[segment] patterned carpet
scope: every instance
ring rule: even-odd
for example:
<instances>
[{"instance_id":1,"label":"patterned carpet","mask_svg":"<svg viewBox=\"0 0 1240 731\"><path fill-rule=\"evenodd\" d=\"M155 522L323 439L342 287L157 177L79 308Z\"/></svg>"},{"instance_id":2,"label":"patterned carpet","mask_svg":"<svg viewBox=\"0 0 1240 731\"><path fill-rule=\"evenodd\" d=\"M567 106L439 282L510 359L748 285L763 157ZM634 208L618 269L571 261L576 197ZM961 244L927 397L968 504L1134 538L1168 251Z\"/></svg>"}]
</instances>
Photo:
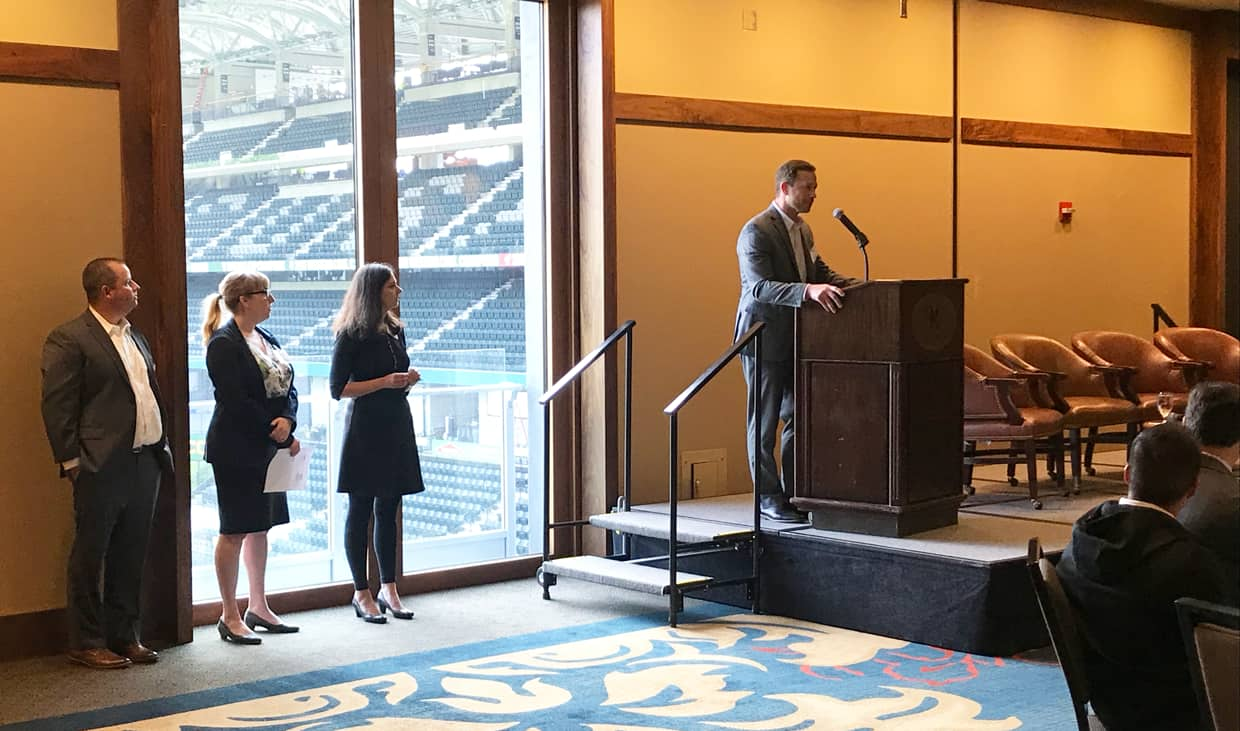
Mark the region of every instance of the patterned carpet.
<instances>
[{"instance_id":1,"label":"patterned carpet","mask_svg":"<svg viewBox=\"0 0 1240 731\"><path fill-rule=\"evenodd\" d=\"M1058 666L1025 660L979 657L796 620L749 614L712 615L712 608L692 609L693 620L673 629L654 616L626 618L507 640L472 644L23 724L23 729L261 729L267 731L324 731L331 729L591 730L658 729L875 729L976 730L1074 728L1066 689Z\"/></svg>"}]
</instances>

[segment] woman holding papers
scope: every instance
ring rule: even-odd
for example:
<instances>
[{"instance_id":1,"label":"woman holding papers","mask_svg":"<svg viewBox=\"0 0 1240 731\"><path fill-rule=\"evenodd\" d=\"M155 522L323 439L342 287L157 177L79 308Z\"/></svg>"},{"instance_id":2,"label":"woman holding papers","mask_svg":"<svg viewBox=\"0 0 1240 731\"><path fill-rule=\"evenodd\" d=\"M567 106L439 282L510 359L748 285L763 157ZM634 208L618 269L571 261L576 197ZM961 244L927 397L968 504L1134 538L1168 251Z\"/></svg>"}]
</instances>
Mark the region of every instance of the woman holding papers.
<instances>
[{"instance_id":1,"label":"woman holding papers","mask_svg":"<svg viewBox=\"0 0 1240 731\"><path fill-rule=\"evenodd\" d=\"M371 262L356 271L334 325L336 336L330 375L330 390L333 398L350 398L338 477L338 491L350 495L345 530L345 548L355 587L353 607L357 617L372 623L385 623L388 610L397 619L412 619L414 613L403 608L396 586L396 534L400 518L402 496L424 491L407 391L419 380L419 374L410 365L402 322L394 316L401 291L391 267ZM370 595L366 571L368 522L374 517L374 548L379 568L381 588L376 599Z\"/></svg>"},{"instance_id":2,"label":"woman holding papers","mask_svg":"<svg viewBox=\"0 0 1240 731\"><path fill-rule=\"evenodd\" d=\"M285 492L264 492L268 466L279 449L287 449L295 456L301 447L294 435L298 402L290 361L271 334L257 326L270 316L273 301L268 278L258 272L235 271L225 275L216 292L204 299L202 333L206 343L206 368L213 384L216 403L208 430L204 454L214 471L220 517L220 535L215 548L215 565L223 609L217 628L222 639L241 644L260 644L262 639L251 630L259 626L271 633L297 632L299 628L286 624L269 608L265 591L265 573L268 549L267 532L272 526L290 522ZM248 608L242 617L236 599L239 559L244 558L249 585ZM226 309L232 318L221 325Z\"/></svg>"}]
</instances>

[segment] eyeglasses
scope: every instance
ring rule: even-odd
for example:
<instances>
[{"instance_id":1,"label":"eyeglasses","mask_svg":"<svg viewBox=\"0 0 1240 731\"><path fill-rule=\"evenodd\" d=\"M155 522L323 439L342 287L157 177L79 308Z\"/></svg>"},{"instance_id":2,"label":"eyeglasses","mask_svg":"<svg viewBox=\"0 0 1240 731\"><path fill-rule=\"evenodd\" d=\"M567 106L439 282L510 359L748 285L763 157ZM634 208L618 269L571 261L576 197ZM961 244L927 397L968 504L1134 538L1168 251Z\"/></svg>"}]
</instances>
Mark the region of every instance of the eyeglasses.
<instances>
[{"instance_id":1,"label":"eyeglasses","mask_svg":"<svg viewBox=\"0 0 1240 731\"><path fill-rule=\"evenodd\" d=\"M268 289L264 289L245 293L241 296L248 296L261 295L265 297L271 297Z\"/></svg>"}]
</instances>

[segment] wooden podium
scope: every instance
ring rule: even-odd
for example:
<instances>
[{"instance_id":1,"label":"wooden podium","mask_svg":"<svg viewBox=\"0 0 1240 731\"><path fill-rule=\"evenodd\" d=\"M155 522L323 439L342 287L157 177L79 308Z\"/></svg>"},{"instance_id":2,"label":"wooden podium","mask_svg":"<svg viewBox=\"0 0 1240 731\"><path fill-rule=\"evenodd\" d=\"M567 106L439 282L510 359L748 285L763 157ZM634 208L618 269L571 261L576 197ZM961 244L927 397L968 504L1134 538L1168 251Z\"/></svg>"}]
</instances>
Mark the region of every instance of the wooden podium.
<instances>
[{"instance_id":1,"label":"wooden podium","mask_svg":"<svg viewBox=\"0 0 1240 731\"><path fill-rule=\"evenodd\" d=\"M963 279L870 281L847 288L843 308L834 315L809 304L798 309L796 328L795 507L810 512L814 528L887 536L903 536L957 523L957 509L962 499L963 345Z\"/></svg>"}]
</instances>

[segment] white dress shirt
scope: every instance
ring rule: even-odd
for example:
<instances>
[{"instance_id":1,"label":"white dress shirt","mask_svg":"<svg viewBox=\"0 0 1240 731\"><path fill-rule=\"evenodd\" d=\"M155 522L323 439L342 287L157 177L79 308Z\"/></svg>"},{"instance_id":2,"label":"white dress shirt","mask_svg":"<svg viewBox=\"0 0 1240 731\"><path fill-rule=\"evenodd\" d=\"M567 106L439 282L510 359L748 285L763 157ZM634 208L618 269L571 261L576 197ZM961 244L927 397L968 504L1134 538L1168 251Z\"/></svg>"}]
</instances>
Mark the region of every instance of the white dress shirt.
<instances>
[{"instance_id":1,"label":"white dress shirt","mask_svg":"<svg viewBox=\"0 0 1240 731\"><path fill-rule=\"evenodd\" d=\"M1123 497L1118 500L1120 505L1139 507L1151 509L1158 511L1176 520L1175 515L1161 506L1148 502L1127 497Z\"/></svg>"},{"instance_id":2,"label":"white dress shirt","mask_svg":"<svg viewBox=\"0 0 1240 731\"><path fill-rule=\"evenodd\" d=\"M807 273L806 250L803 241L802 226L804 225L802 220L789 217L786 213L777 203L773 202L772 207L779 213L788 231L794 258L801 282L807 282Z\"/></svg>"},{"instance_id":3,"label":"white dress shirt","mask_svg":"<svg viewBox=\"0 0 1240 731\"><path fill-rule=\"evenodd\" d=\"M157 401L150 383L146 362L131 334L132 327L127 319L122 319L121 323L115 325L109 322L93 308L88 309L108 335L124 366L135 398L135 427L133 449L157 443L163 434L162 419ZM62 463L63 470L70 470L78 466L80 460L76 458Z\"/></svg>"},{"instance_id":4,"label":"white dress shirt","mask_svg":"<svg viewBox=\"0 0 1240 731\"><path fill-rule=\"evenodd\" d=\"M1202 451L1201 455L1203 459L1210 459L1216 462L1225 469L1229 473L1235 472L1235 468L1224 460L1216 455Z\"/></svg>"}]
</instances>

